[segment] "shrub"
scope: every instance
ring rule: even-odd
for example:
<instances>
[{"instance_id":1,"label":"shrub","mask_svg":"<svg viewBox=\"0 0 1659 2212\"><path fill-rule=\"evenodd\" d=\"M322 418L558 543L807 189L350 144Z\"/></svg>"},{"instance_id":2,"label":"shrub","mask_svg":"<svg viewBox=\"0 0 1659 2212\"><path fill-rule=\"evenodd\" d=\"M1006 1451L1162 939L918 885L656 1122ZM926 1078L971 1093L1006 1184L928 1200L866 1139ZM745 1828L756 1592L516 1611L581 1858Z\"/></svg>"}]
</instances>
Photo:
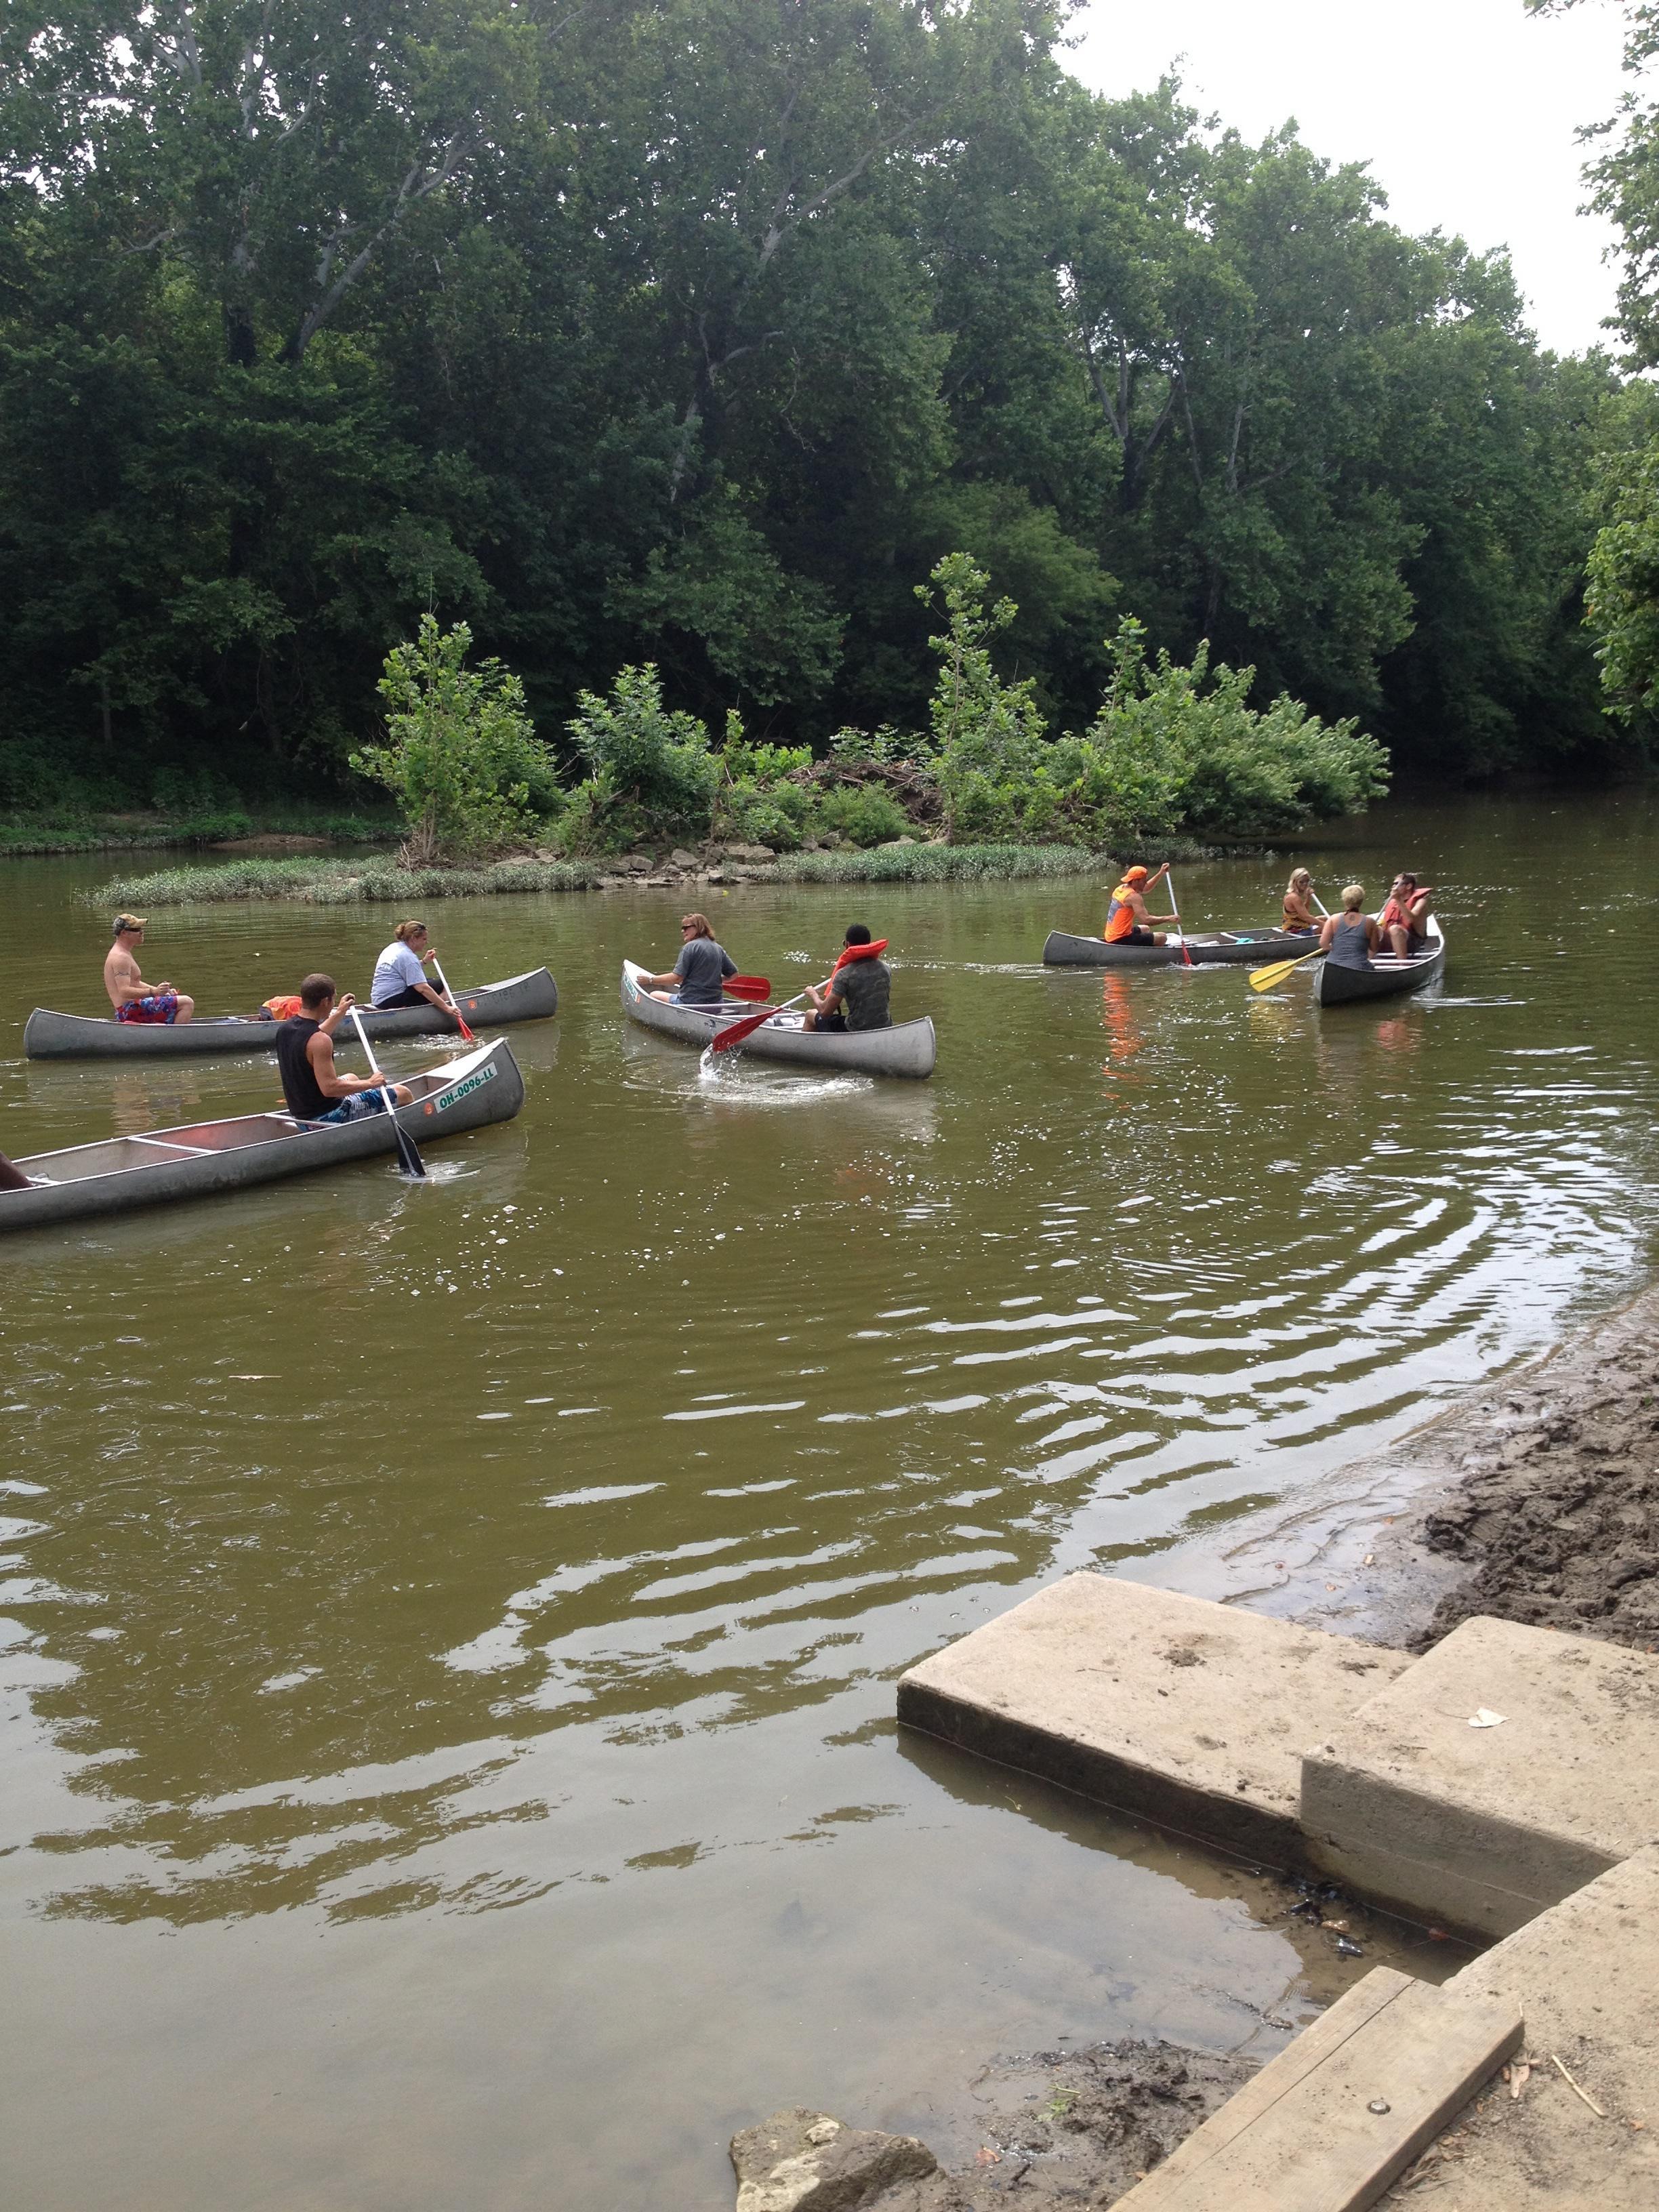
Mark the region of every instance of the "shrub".
<instances>
[{"instance_id":1,"label":"shrub","mask_svg":"<svg viewBox=\"0 0 1659 2212\"><path fill-rule=\"evenodd\" d=\"M817 812L819 831L832 830L858 848L869 848L913 833L915 825L886 790L872 786L832 786L820 793Z\"/></svg>"},{"instance_id":2,"label":"shrub","mask_svg":"<svg viewBox=\"0 0 1659 2212\"><path fill-rule=\"evenodd\" d=\"M551 756L535 737L520 681L494 659L471 671L465 665L472 635L465 622L443 633L432 614L422 616L416 641L392 648L378 688L386 707L387 744L352 753L350 766L390 789L399 802L409 833L404 853L411 864L481 859L502 851L535 834L532 797L556 805L556 775Z\"/></svg>"},{"instance_id":3,"label":"shrub","mask_svg":"<svg viewBox=\"0 0 1659 2212\"><path fill-rule=\"evenodd\" d=\"M647 836L674 834L707 835L720 773L703 722L688 713L664 708L658 669L649 663L621 670L607 698L585 690L578 694L579 712L567 727L592 773L575 793L560 834L568 851L617 852Z\"/></svg>"},{"instance_id":4,"label":"shrub","mask_svg":"<svg viewBox=\"0 0 1659 2212\"><path fill-rule=\"evenodd\" d=\"M1127 617L1109 645L1113 682L1087 738L1056 750L1069 773L1061 803L1070 820L1130 840L1181 826L1237 835L1274 834L1320 817L1360 811L1389 786L1387 752L1351 720L1328 725L1285 694L1260 713L1246 703L1255 671L1210 664L1206 644L1184 668L1163 652L1149 665L1142 625Z\"/></svg>"},{"instance_id":5,"label":"shrub","mask_svg":"<svg viewBox=\"0 0 1659 2212\"><path fill-rule=\"evenodd\" d=\"M945 796L946 841L996 834L1018 811L1018 787L1036 772L1043 750L1045 726L1030 679L1007 684L996 674L989 649L991 641L1013 621L1018 609L1006 598L986 606L990 579L969 555L959 552L945 556L933 569L930 586L917 586L917 596L931 607L936 588L946 614L946 629L928 640L942 663L930 707L935 772Z\"/></svg>"}]
</instances>

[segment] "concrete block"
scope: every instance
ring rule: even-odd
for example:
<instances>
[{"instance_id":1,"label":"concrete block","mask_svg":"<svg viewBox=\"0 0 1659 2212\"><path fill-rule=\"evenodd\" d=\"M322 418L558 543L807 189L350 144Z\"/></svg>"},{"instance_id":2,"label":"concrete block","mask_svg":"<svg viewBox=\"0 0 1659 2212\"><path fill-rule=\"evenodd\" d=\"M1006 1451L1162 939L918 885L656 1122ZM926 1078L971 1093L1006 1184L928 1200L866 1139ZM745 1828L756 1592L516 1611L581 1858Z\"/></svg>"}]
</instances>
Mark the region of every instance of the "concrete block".
<instances>
[{"instance_id":1,"label":"concrete block","mask_svg":"<svg viewBox=\"0 0 1659 2212\"><path fill-rule=\"evenodd\" d=\"M1374 2203L1520 2043L1523 2024L1514 2001L1470 1992L1453 1996L1386 1969L1376 1969L1344 1996L1120 2203L1120 2212L1352 2212Z\"/></svg>"},{"instance_id":2,"label":"concrete block","mask_svg":"<svg viewBox=\"0 0 1659 2212\"><path fill-rule=\"evenodd\" d=\"M1368 1697L1412 1664L1407 1656L1191 1596L1083 1571L1052 1585L911 1669L897 1686L900 1722L1091 1797L1280 1864L1297 1857L1301 1753L1312 1738L1332 1735Z\"/></svg>"},{"instance_id":3,"label":"concrete block","mask_svg":"<svg viewBox=\"0 0 1659 2212\"><path fill-rule=\"evenodd\" d=\"M1650 2212L1659 2203L1659 1848L1632 1856L1496 1945L1446 1983L1445 1991L1516 2004L1525 2017L1526 2052L1534 2069L1519 2097L1491 2098L1462 2141L1455 2200L1469 2206L1501 2206L1504 2212L1564 2212L1579 2207L1607 2212ZM1599 2118L1557 2073L1551 2054L1559 2057L1606 2116Z\"/></svg>"},{"instance_id":4,"label":"concrete block","mask_svg":"<svg viewBox=\"0 0 1659 2212\"><path fill-rule=\"evenodd\" d=\"M1340 1881L1409 1914L1489 1936L1504 1936L1659 1836L1659 1659L1630 1649L1492 1619L1474 1618L1316 1739L1302 1765L1301 1818L1310 1857ZM1502 1717L1494 1725L1470 1725L1483 1711Z\"/></svg>"}]
</instances>

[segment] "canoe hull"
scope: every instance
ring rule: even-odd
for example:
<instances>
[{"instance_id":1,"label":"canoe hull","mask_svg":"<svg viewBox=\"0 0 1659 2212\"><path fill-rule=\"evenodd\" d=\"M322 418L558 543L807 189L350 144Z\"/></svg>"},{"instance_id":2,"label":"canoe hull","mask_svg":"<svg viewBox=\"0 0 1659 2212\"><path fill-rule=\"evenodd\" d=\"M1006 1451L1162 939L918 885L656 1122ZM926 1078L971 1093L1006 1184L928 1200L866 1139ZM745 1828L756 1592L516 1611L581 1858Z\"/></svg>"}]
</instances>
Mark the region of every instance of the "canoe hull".
<instances>
[{"instance_id":1,"label":"canoe hull","mask_svg":"<svg viewBox=\"0 0 1659 2212\"><path fill-rule=\"evenodd\" d=\"M883 1030L845 1034L807 1032L787 1015L754 1031L738 1049L788 1065L909 1079L925 1079L933 1074L936 1062L936 1036L930 1018ZM718 1016L658 1000L641 987L647 970L624 962L620 998L624 1012L642 1027L703 1049L717 1030L757 1011L737 1003Z\"/></svg>"},{"instance_id":2,"label":"canoe hull","mask_svg":"<svg viewBox=\"0 0 1659 2212\"><path fill-rule=\"evenodd\" d=\"M283 1112L242 1115L154 1132L145 1138L121 1138L18 1160L24 1173L56 1178L28 1190L0 1192L0 1231L52 1225L168 1202L210 1196L394 1152L392 1117L383 1114L342 1126L302 1128ZM408 1079L416 1097L395 1116L421 1146L516 1115L525 1098L523 1077L508 1043L498 1038L440 1066Z\"/></svg>"},{"instance_id":3,"label":"canoe hull","mask_svg":"<svg viewBox=\"0 0 1659 2212\"><path fill-rule=\"evenodd\" d=\"M1185 965L1180 943L1152 946L1107 944L1103 939L1054 931L1048 935L1042 955L1044 965L1120 969L1155 968ZM1259 965L1316 950L1317 939L1266 930L1225 938L1215 933L1193 934L1185 940L1194 965Z\"/></svg>"},{"instance_id":4,"label":"canoe hull","mask_svg":"<svg viewBox=\"0 0 1659 2212\"><path fill-rule=\"evenodd\" d=\"M1402 962L1386 956L1366 970L1334 965L1328 958L1322 963L1315 980L1315 1000L1322 1007L1366 1002L1419 991L1443 973L1446 947L1437 920L1431 915L1428 923L1429 951Z\"/></svg>"},{"instance_id":5,"label":"canoe hull","mask_svg":"<svg viewBox=\"0 0 1659 2212\"><path fill-rule=\"evenodd\" d=\"M227 1053L249 1054L274 1051L276 1022L200 1018L184 1024L119 1024L112 1018L88 1018L36 1007L25 1024L24 1049L28 1058L149 1058ZM545 967L504 981L459 993L457 1002L470 1027L481 1031L514 1023L550 1018L557 1012L558 994L556 981ZM458 1035L454 1020L428 1006L381 1012L361 1009L369 1037L388 1040L425 1035Z\"/></svg>"}]
</instances>

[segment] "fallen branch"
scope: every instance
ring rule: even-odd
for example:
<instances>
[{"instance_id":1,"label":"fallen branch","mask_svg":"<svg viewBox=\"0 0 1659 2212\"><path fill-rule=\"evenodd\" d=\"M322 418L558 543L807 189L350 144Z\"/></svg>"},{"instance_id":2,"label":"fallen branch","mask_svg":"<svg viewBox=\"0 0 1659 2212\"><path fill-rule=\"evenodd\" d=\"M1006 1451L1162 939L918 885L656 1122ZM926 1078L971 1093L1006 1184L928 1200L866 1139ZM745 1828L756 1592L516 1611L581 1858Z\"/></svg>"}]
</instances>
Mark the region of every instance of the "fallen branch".
<instances>
[{"instance_id":1,"label":"fallen branch","mask_svg":"<svg viewBox=\"0 0 1659 2212\"><path fill-rule=\"evenodd\" d=\"M1551 2053L1552 2061L1569 2086L1598 2118L1606 2119L1608 2115L1582 2087L1577 2081L1557 2054Z\"/></svg>"}]
</instances>

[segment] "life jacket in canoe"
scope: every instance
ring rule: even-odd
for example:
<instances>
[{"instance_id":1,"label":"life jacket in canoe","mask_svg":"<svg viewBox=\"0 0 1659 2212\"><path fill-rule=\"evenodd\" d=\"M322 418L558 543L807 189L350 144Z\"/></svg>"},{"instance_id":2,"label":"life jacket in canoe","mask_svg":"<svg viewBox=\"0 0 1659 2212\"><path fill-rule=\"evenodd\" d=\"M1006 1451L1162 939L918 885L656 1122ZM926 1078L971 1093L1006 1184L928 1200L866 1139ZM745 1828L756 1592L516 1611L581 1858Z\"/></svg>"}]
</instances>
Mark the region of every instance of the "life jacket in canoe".
<instances>
[{"instance_id":1,"label":"life jacket in canoe","mask_svg":"<svg viewBox=\"0 0 1659 2212\"><path fill-rule=\"evenodd\" d=\"M298 1016L301 1011L301 1000L296 995L276 995L267 999L262 1005L261 1013L272 1020L281 1022Z\"/></svg>"},{"instance_id":2,"label":"life jacket in canoe","mask_svg":"<svg viewBox=\"0 0 1659 2212\"><path fill-rule=\"evenodd\" d=\"M831 978L845 966L857 960L879 958L887 948L889 940L882 939L863 945L846 946L838 957L831 974Z\"/></svg>"}]
</instances>

